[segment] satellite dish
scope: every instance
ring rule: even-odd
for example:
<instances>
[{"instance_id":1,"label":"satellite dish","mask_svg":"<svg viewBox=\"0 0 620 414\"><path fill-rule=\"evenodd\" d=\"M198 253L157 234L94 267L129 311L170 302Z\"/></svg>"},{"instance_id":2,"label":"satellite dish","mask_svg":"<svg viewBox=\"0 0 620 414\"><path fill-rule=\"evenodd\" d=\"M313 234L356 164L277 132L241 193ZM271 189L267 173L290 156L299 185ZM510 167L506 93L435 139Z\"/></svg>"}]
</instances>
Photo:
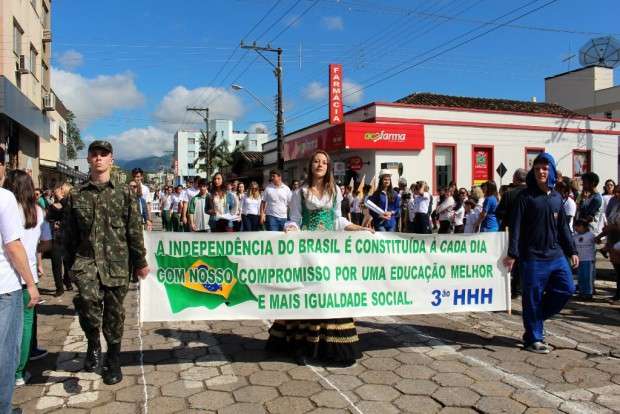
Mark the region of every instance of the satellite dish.
<instances>
[{"instance_id":1,"label":"satellite dish","mask_svg":"<svg viewBox=\"0 0 620 414\"><path fill-rule=\"evenodd\" d=\"M611 36L592 39L585 44L579 51L579 61L583 66L596 65L604 66L610 68L614 68L620 65L620 41Z\"/></svg>"}]
</instances>

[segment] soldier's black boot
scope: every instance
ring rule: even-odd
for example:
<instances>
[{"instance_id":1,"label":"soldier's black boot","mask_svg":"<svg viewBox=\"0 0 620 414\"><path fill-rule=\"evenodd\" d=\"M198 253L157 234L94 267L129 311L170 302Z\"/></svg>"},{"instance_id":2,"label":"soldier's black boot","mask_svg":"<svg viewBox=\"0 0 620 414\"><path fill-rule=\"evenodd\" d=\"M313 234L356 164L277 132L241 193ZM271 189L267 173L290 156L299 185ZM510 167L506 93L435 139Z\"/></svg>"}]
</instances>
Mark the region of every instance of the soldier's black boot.
<instances>
[{"instance_id":1,"label":"soldier's black boot","mask_svg":"<svg viewBox=\"0 0 620 414\"><path fill-rule=\"evenodd\" d=\"M88 372L93 372L97 370L101 365L102 357L101 346L99 340L93 341L89 340L87 349L86 358L84 364L84 369Z\"/></svg>"},{"instance_id":2,"label":"soldier's black boot","mask_svg":"<svg viewBox=\"0 0 620 414\"><path fill-rule=\"evenodd\" d=\"M103 378L103 382L107 385L112 385L121 382L123 378L120 363L120 351L121 343L117 344L109 344L102 376Z\"/></svg>"}]
</instances>

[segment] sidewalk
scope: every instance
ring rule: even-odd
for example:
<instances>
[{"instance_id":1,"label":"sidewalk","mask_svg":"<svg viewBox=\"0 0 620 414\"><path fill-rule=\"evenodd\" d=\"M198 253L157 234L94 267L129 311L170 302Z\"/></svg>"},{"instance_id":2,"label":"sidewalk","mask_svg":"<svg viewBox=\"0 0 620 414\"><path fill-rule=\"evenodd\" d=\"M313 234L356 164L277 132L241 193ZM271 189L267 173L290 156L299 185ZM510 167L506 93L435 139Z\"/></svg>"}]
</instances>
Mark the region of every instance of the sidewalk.
<instances>
[{"instance_id":1,"label":"sidewalk","mask_svg":"<svg viewBox=\"0 0 620 414\"><path fill-rule=\"evenodd\" d=\"M73 312L70 292L60 298L44 297L49 301L40 308L39 341L51 352L47 358L32 365L33 383L17 390L14 401L28 413L236 413L364 413L525 413L611 413L620 411L620 359L614 357L620 346L620 309L601 301L590 303L572 302L560 317L547 324L547 336L556 349L551 355L535 355L518 348L521 329L518 301L513 301L514 313L472 313L399 317L363 318L358 323L364 357L354 368L326 369L316 366L299 366L290 360L266 353L263 349L268 325L267 321L231 321L168 323L147 323L141 329L137 321L137 290L133 286L125 301L127 312L123 345L124 381L114 386L104 386L98 374L80 372L86 346L85 339ZM611 282L600 281L599 292L609 295ZM50 276L42 281L43 289L51 287Z\"/></svg>"}]
</instances>

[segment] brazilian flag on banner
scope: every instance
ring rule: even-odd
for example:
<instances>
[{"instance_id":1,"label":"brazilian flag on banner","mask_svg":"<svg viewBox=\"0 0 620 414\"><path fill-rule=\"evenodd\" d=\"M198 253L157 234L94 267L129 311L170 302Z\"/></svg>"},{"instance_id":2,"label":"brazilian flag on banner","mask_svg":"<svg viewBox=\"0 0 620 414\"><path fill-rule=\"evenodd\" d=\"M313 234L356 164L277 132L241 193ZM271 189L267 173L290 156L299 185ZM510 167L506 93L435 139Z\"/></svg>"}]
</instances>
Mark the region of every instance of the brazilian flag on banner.
<instances>
[{"instance_id":1,"label":"brazilian flag on banner","mask_svg":"<svg viewBox=\"0 0 620 414\"><path fill-rule=\"evenodd\" d=\"M247 301L258 301L248 286L237 279L237 264L232 262L226 257L195 257L191 256L179 257L164 255L155 255L159 269L185 269L184 280L178 280L174 283L165 283L165 287L172 312L177 313L187 308L196 307L205 307L209 309L214 309L223 304L234 306ZM228 280L218 283L201 282L197 277L191 278L190 275L204 275L208 273L224 274L233 275Z\"/></svg>"}]
</instances>

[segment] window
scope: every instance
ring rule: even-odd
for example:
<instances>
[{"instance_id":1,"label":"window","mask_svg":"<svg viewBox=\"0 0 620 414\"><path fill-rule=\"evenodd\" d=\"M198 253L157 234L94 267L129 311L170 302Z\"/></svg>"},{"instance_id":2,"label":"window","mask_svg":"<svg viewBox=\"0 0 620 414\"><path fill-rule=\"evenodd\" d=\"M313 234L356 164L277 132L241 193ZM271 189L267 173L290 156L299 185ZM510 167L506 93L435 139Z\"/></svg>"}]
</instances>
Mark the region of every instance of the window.
<instances>
[{"instance_id":1,"label":"window","mask_svg":"<svg viewBox=\"0 0 620 414\"><path fill-rule=\"evenodd\" d=\"M30 51L30 71L35 78L37 77L37 61L38 53L35 48L31 44Z\"/></svg>"},{"instance_id":2,"label":"window","mask_svg":"<svg viewBox=\"0 0 620 414\"><path fill-rule=\"evenodd\" d=\"M525 150L525 163L524 168L529 171L532 167L534 161L537 156L545 151L545 148L539 147L526 147Z\"/></svg>"},{"instance_id":3,"label":"window","mask_svg":"<svg viewBox=\"0 0 620 414\"><path fill-rule=\"evenodd\" d=\"M433 144L433 191L436 192L440 188L447 187L451 181L455 181L456 160L455 153L456 145L452 144L442 144L444 145Z\"/></svg>"},{"instance_id":4,"label":"window","mask_svg":"<svg viewBox=\"0 0 620 414\"><path fill-rule=\"evenodd\" d=\"M604 113L605 118L610 119L612 119L613 115L614 114L610 111Z\"/></svg>"},{"instance_id":5,"label":"window","mask_svg":"<svg viewBox=\"0 0 620 414\"><path fill-rule=\"evenodd\" d=\"M61 128L59 128L59 132L58 137L59 135L59 141L61 144L65 144L65 131Z\"/></svg>"},{"instance_id":6,"label":"window","mask_svg":"<svg viewBox=\"0 0 620 414\"><path fill-rule=\"evenodd\" d=\"M43 8L43 23L44 29L49 29L50 27L50 15L49 10L46 5L44 1L42 4Z\"/></svg>"},{"instance_id":7,"label":"window","mask_svg":"<svg viewBox=\"0 0 620 414\"><path fill-rule=\"evenodd\" d=\"M188 159L193 160L196 158L196 152L194 151L188 151Z\"/></svg>"},{"instance_id":8,"label":"window","mask_svg":"<svg viewBox=\"0 0 620 414\"><path fill-rule=\"evenodd\" d=\"M45 91L49 91L49 70L47 66L43 61L41 68L42 66L41 78L42 86Z\"/></svg>"},{"instance_id":9,"label":"window","mask_svg":"<svg viewBox=\"0 0 620 414\"><path fill-rule=\"evenodd\" d=\"M13 49L14 53L18 56L22 54L22 39L23 31L19 25L16 21L14 21L13 34Z\"/></svg>"},{"instance_id":10,"label":"window","mask_svg":"<svg viewBox=\"0 0 620 414\"><path fill-rule=\"evenodd\" d=\"M190 147L195 145L195 138L188 138L188 146L190 146Z\"/></svg>"},{"instance_id":11,"label":"window","mask_svg":"<svg viewBox=\"0 0 620 414\"><path fill-rule=\"evenodd\" d=\"M20 90L21 88L21 74L19 70L19 63L16 63L16 69L15 73L16 79L16 85Z\"/></svg>"},{"instance_id":12,"label":"window","mask_svg":"<svg viewBox=\"0 0 620 414\"><path fill-rule=\"evenodd\" d=\"M573 177L577 177L582 175L584 173L591 171L591 150L573 150Z\"/></svg>"},{"instance_id":13,"label":"window","mask_svg":"<svg viewBox=\"0 0 620 414\"><path fill-rule=\"evenodd\" d=\"M194 164L192 163L188 163L187 167L189 168L187 169L191 169L190 170L194 168Z\"/></svg>"}]
</instances>

